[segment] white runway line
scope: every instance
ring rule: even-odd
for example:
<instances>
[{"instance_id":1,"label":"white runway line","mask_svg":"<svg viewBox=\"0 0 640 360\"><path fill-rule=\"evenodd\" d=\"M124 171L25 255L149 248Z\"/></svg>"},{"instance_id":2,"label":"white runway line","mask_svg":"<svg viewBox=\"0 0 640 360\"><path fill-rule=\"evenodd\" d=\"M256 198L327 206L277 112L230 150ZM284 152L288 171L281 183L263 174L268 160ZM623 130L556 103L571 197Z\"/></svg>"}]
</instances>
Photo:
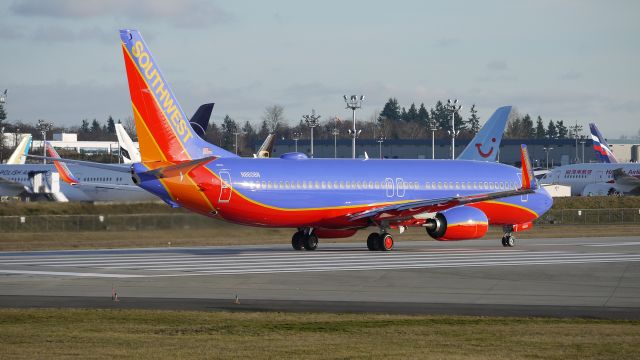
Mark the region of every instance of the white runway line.
<instances>
[{"instance_id":1,"label":"white runway line","mask_svg":"<svg viewBox=\"0 0 640 360\"><path fill-rule=\"evenodd\" d=\"M191 276L202 275L227 275L273 273L346 271L472 267L540 265L553 264L603 263L640 261L640 254L603 252L597 253L584 253L553 251L534 251L509 249L476 251L448 249L447 251L405 251L383 252L355 251L351 249L311 252L270 252L250 251L242 252L211 249L211 251L199 250L191 254L175 252L151 252L144 254L115 254L103 253L60 255L17 256L7 259L0 257L0 274L6 274L120 278L137 277ZM125 271L125 275L79 270L88 270ZM31 269L7 268L13 266L30 267ZM56 271L47 271L46 268L56 268Z\"/></svg>"}]
</instances>

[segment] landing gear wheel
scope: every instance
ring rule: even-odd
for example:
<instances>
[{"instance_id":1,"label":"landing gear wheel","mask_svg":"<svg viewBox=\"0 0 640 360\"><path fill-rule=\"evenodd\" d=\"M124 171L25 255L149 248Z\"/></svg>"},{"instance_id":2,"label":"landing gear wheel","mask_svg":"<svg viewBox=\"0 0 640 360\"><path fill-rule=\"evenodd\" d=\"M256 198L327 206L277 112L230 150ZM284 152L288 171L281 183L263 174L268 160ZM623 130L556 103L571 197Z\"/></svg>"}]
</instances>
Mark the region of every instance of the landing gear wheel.
<instances>
[{"instance_id":1,"label":"landing gear wheel","mask_svg":"<svg viewBox=\"0 0 640 360\"><path fill-rule=\"evenodd\" d=\"M503 236L501 242L503 247L507 247L508 246L506 240L506 236Z\"/></svg>"},{"instance_id":2,"label":"landing gear wheel","mask_svg":"<svg viewBox=\"0 0 640 360\"><path fill-rule=\"evenodd\" d=\"M367 241L367 248L371 251L375 251L378 249L377 247L379 240L380 235L377 233L372 233L368 236Z\"/></svg>"},{"instance_id":3,"label":"landing gear wheel","mask_svg":"<svg viewBox=\"0 0 640 360\"><path fill-rule=\"evenodd\" d=\"M386 233L384 233L379 236L380 245L379 243L379 250L384 251L389 251L393 249L394 243L393 239L391 235Z\"/></svg>"},{"instance_id":4,"label":"landing gear wheel","mask_svg":"<svg viewBox=\"0 0 640 360\"><path fill-rule=\"evenodd\" d=\"M296 250L302 250L304 243L304 233L301 231L297 231L292 237L292 247Z\"/></svg>"},{"instance_id":5,"label":"landing gear wheel","mask_svg":"<svg viewBox=\"0 0 640 360\"><path fill-rule=\"evenodd\" d=\"M513 236L509 235L508 237L507 235L505 242L506 246L510 247L514 247L515 245L515 238Z\"/></svg>"},{"instance_id":6,"label":"landing gear wheel","mask_svg":"<svg viewBox=\"0 0 640 360\"><path fill-rule=\"evenodd\" d=\"M311 251L316 250L318 246L318 239L316 235L315 234L312 234L305 236L303 245L306 250Z\"/></svg>"}]
</instances>

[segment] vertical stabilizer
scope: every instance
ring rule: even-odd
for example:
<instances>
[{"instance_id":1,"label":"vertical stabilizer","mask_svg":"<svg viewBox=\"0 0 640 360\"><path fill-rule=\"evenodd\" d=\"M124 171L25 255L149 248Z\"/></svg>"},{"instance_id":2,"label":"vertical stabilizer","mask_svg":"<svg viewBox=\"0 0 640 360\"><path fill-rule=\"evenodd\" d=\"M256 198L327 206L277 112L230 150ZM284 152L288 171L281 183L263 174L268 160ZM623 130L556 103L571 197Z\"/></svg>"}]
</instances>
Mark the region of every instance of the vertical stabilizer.
<instances>
[{"instance_id":1,"label":"vertical stabilizer","mask_svg":"<svg viewBox=\"0 0 640 360\"><path fill-rule=\"evenodd\" d=\"M495 162L499 151L499 147L503 136L506 124L512 109L512 106L505 106L497 109L463 151L457 158L460 160L469 160L488 161Z\"/></svg>"},{"instance_id":2,"label":"vertical stabilizer","mask_svg":"<svg viewBox=\"0 0 640 360\"><path fill-rule=\"evenodd\" d=\"M166 161L177 162L203 158L211 156L226 157L238 156L205 141L197 135L191 126L187 117L178 102L141 35L137 30L120 30L120 34L133 110L133 115L136 127L142 161Z\"/></svg>"},{"instance_id":3,"label":"vertical stabilizer","mask_svg":"<svg viewBox=\"0 0 640 360\"><path fill-rule=\"evenodd\" d=\"M607 163L618 163L618 161L604 138L597 127L594 123L589 123L593 143L593 147L596 153L596 157L600 162Z\"/></svg>"},{"instance_id":4,"label":"vertical stabilizer","mask_svg":"<svg viewBox=\"0 0 640 360\"><path fill-rule=\"evenodd\" d=\"M123 159L123 163L127 164L141 162L141 158L139 150L135 146L133 142L128 134L124 128L122 124L115 124L116 134L118 138L119 146L120 147L119 152Z\"/></svg>"},{"instance_id":5,"label":"vertical stabilizer","mask_svg":"<svg viewBox=\"0 0 640 360\"><path fill-rule=\"evenodd\" d=\"M12 164L14 165L25 164L26 159L26 155L27 155L30 149L32 142L32 134L25 134L21 136L21 140L12 154L7 161L6 164Z\"/></svg>"}]
</instances>

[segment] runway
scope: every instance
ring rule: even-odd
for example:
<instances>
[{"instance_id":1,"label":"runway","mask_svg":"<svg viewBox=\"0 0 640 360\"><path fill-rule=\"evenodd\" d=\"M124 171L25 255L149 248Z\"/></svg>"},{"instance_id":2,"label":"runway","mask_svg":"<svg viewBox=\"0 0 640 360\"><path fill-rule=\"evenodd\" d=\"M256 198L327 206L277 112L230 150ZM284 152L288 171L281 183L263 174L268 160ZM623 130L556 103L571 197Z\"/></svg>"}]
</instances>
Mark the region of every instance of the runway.
<instances>
[{"instance_id":1,"label":"runway","mask_svg":"<svg viewBox=\"0 0 640 360\"><path fill-rule=\"evenodd\" d=\"M640 236L608 238L520 240L516 248L504 248L496 241L483 240L458 242L398 241L396 250L389 252L369 252L363 244L322 244L316 252L295 252L287 245L184 248L131 249L0 253L0 305L5 306L97 306L114 306L110 302L112 290L118 293L122 307L183 308L313 311L353 311L474 314L512 314L546 316L591 316L609 318L640 318ZM237 295L242 305L231 305Z\"/></svg>"}]
</instances>

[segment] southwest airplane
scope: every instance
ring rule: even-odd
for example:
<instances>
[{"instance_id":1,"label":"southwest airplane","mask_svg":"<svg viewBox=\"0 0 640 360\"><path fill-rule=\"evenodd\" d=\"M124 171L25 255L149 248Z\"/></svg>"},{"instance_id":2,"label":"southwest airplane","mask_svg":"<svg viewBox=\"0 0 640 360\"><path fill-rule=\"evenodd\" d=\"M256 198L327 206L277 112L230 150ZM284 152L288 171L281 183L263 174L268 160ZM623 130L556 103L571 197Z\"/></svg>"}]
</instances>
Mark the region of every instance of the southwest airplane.
<instances>
[{"instance_id":1,"label":"southwest airplane","mask_svg":"<svg viewBox=\"0 0 640 360\"><path fill-rule=\"evenodd\" d=\"M607 196L640 195L640 163L619 163L606 141L595 124L591 123L590 127L593 141L593 148L600 163L586 163L566 165L554 168L540 182L544 184L571 186L571 196Z\"/></svg>"},{"instance_id":2,"label":"southwest airplane","mask_svg":"<svg viewBox=\"0 0 640 360\"><path fill-rule=\"evenodd\" d=\"M180 206L203 215L250 226L294 228L291 244L295 250L318 248L318 238L339 238L352 236L359 230L372 226L379 229L367 238L368 250L391 250L395 243L388 229L399 229L401 233L407 226L422 226L430 236L438 240L459 240L479 238L485 235L489 224L504 226L503 246L514 246L513 232L530 228L533 221L551 207L552 199L544 189L538 188L532 174L526 147L522 147L522 170L499 163L461 160L308 159L303 153L287 153L278 158L242 158L205 141L195 133L140 34L137 30L121 30L120 35L132 103L133 115L138 135L142 161L131 166L130 171L135 183L173 206ZM113 165L93 163L97 167L113 167ZM61 160L72 163L80 162L75 160Z\"/></svg>"}]
</instances>

